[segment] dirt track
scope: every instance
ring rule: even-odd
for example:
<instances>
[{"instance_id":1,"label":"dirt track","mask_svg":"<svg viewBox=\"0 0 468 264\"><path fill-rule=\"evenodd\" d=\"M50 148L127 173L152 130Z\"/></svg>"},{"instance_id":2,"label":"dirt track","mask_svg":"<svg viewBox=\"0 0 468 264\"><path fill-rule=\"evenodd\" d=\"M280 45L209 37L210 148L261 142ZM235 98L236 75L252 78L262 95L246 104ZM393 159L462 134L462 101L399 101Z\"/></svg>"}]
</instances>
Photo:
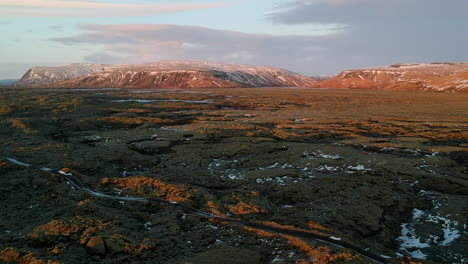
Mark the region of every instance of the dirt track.
<instances>
[{"instance_id":1,"label":"dirt track","mask_svg":"<svg viewBox=\"0 0 468 264\"><path fill-rule=\"evenodd\" d=\"M424 257L423 263L466 263L468 259L467 211L468 199L468 94L306 89L164 90L40 90L4 89L0 91L0 135L1 139L0 180L0 262L111 263L119 262L162 263L372 263L354 252L303 238L214 221L179 210L169 205L122 202L95 198L73 189L58 175L12 164L5 157L48 168L67 168L88 186L108 194L163 198L217 214L289 229L326 234L378 255L390 256L392 262L403 261L398 255Z\"/></svg>"}]
</instances>

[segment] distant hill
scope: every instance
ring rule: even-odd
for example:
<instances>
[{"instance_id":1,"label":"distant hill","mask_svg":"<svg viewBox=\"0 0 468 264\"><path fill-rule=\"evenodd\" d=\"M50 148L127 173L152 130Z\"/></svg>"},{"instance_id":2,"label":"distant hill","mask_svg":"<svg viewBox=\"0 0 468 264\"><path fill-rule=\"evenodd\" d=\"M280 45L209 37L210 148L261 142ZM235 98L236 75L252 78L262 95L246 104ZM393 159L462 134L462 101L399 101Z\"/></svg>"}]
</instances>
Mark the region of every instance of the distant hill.
<instances>
[{"instance_id":1,"label":"distant hill","mask_svg":"<svg viewBox=\"0 0 468 264\"><path fill-rule=\"evenodd\" d=\"M334 77L317 83L316 87L337 88L360 88L377 89L400 90L446 91L455 92L468 92L468 63L430 63L428 64L397 64L384 67L380 67L352 70L345 71Z\"/></svg>"},{"instance_id":2,"label":"distant hill","mask_svg":"<svg viewBox=\"0 0 468 264\"><path fill-rule=\"evenodd\" d=\"M153 63L106 66L102 65L82 64L74 64L74 67L68 66L60 67L34 68L28 71L20 81L15 84L39 87L74 88L107 88L111 87L124 88L207 88L262 87L309 87L319 81L315 78L303 76L287 70L277 68L252 66L237 64L231 64L200 61L162 61ZM78 72L75 65L80 65Z\"/></svg>"},{"instance_id":3,"label":"distant hill","mask_svg":"<svg viewBox=\"0 0 468 264\"><path fill-rule=\"evenodd\" d=\"M18 81L18 79L1 79L0 82L0 86L9 86Z\"/></svg>"}]
</instances>

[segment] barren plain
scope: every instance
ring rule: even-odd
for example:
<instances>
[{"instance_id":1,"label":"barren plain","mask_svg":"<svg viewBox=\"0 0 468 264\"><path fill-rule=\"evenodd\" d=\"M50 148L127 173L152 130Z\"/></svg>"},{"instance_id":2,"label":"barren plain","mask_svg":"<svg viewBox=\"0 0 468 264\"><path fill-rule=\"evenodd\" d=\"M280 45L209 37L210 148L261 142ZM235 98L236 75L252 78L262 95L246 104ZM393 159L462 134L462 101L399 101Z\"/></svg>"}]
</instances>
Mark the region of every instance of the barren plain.
<instances>
[{"instance_id":1,"label":"barren plain","mask_svg":"<svg viewBox=\"0 0 468 264\"><path fill-rule=\"evenodd\" d=\"M282 88L163 90L112 89L36 89L4 88L0 90L0 262L13 263L367 263L467 263L468 241L468 94L395 91ZM205 217L169 203L153 203L125 202L93 196L76 189L54 171L60 169L75 176L85 185L106 194L120 196L154 197L229 218L279 228L275 231ZM302 235L309 233L319 234L353 246L345 248ZM362 251L380 259L368 259Z\"/></svg>"}]
</instances>

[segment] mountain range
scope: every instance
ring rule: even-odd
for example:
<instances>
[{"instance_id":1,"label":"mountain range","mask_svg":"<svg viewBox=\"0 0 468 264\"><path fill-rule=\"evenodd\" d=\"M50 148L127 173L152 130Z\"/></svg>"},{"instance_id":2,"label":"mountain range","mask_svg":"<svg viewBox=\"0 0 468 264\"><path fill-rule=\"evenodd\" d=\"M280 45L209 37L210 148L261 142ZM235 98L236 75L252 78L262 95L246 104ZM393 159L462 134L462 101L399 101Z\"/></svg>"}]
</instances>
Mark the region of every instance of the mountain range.
<instances>
[{"instance_id":1,"label":"mountain range","mask_svg":"<svg viewBox=\"0 0 468 264\"><path fill-rule=\"evenodd\" d=\"M125 88L215 88L220 87L225 88L248 87L290 87L294 86L309 87L318 82L315 78L303 76L286 70L269 67L259 67L237 64L231 64L197 61L162 61L154 63L118 65L74 64L65 67L47 68L32 68L14 85L19 86L53 87L58 88L106 88L110 87Z\"/></svg>"},{"instance_id":2,"label":"mountain range","mask_svg":"<svg viewBox=\"0 0 468 264\"><path fill-rule=\"evenodd\" d=\"M62 88L204 88L272 87L341 88L352 89L356 88L367 89L412 90L458 92L468 92L468 63L435 63L413 64L398 64L382 67L369 68L345 71L333 77L308 77L284 69L262 66L251 66L239 64L231 64L200 61L161 61L155 63L112 65L81 63L76 63L60 67L35 67L28 70L20 80L13 84L13 86Z\"/></svg>"}]
</instances>

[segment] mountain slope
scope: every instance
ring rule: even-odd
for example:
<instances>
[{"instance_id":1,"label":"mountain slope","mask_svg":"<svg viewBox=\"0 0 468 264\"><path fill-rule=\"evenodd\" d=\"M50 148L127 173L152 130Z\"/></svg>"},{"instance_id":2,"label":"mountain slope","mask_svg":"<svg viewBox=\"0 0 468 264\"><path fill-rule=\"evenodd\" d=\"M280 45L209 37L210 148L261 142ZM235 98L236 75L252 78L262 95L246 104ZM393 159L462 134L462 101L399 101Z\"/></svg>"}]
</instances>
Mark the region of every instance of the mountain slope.
<instances>
[{"instance_id":1,"label":"mountain slope","mask_svg":"<svg viewBox=\"0 0 468 264\"><path fill-rule=\"evenodd\" d=\"M382 67L370 68L345 71L330 79L319 82L315 87L332 88L359 88L382 89L405 90L441 91L464 92L468 92L468 63L433 63L429 64L399 64Z\"/></svg>"},{"instance_id":2,"label":"mountain slope","mask_svg":"<svg viewBox=\"0 0 468 264\"><path fill-rule=\"evenodd\" d=\"M223 87L227 88L240 87L310 87L316 83L317 79L300 75L286 70L269 67L258 67L236 64L228 64L207 62L185 61L160 61L162 62L133 65L119 65L106 67L101 71L96 72L76 78L47 84L46 87L69 88L104 88L108 87L127 88L196 88Z\"/></svg>"},{"instance_id":3,"label":"mountain slope","mask_svg":"<svg viewBox=\"0 0 468 264\"><path fill-rule=\"evenodd\" d=\"M68 65L57 67L35 67L28 70L19 81L15 82L13 86L33 86L42 85L50 83L69 79L76 78L92 73L97 72L102 70L106 65L99 64L83 63L76 63Z\"/></svg>"}]
</instances>

